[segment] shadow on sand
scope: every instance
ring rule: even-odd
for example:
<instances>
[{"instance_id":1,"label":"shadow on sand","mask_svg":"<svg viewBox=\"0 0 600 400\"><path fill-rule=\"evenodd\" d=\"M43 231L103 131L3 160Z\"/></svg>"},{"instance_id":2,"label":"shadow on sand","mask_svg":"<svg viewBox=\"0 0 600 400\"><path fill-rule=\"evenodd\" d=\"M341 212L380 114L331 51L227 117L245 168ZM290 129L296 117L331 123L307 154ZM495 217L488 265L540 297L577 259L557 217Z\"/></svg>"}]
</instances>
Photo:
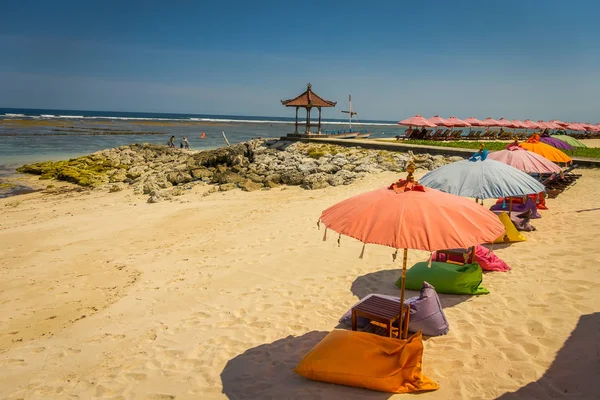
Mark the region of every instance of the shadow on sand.
<instances>
[{"instance_id":1,"label":"shadow on sand","mask_svg":"<svg viewBox=\"0 0 600 400\"><path fill-rule=\"evenodd\" d=\"M361 299L372 293L388 295L398 297L400 296L400 289L394 284L402 274L400 269L384 270L371 273L356 278L352 284L351 290L354 295ZM443 308L448 308L466 301L474 296L470 295L442 294L437 293ZM420 292L411 290L405 290L405 298L409 298L415 296L419 296Z\"/></svg>"},{"instance_id":2,"label":"shadow on sand","mask_svg":"<svg viewBox=\"0 0 600 400\"><path fill-rule=\"evenodd\" d=\"M538 381L530 383L514 392L504 394L497 399L504 400L539 399L562 399L566 398L579 399L598 399L600 395L598 388L598 380L600 376L600 312L581 316L577 325L546 372Z\"/></svg>"},{"instance_id":3,"label":"shadow on sand","mask_svg":"<svg viewBox=\"0 0 600 400\"><path fill-rule=\"evenodd\" d=\"M294 370L302 358L318 343L326 336L328 332L313 331L298 337L289 336L269 344L264 344L248 350L229 361L221 374L223 393L230 399L352 399L382 400L388 399L391 394L364 389L313 381L296 374Z\"/></svg>"}]
</instances>

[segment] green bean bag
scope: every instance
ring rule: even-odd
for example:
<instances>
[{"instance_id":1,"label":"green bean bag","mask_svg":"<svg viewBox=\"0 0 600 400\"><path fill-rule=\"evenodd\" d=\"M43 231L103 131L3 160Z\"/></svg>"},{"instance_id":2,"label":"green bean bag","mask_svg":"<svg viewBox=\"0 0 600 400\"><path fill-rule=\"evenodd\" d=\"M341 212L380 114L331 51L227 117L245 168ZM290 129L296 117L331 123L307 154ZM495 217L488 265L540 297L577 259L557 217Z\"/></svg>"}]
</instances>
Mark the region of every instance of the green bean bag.
<instances>
[{"instance_id":1,"label":"green bean bag","mask_svg":"<svg viewBox=\"0 0 600 400\"><path fill-rule=\"evenodd\" d=\"M490 292L480 285L482 281L482 270L478 263L459 265L441 262L432 262L430 269L427 262L419 262L414 265L407 271L405 288L409 290L422 290L423 282L427 282L435 287L436 292L450 294L470 294L474 295L487 294ZM402 277L396 281L396 286L401 287Z\"/></svg>"}]
</instances>

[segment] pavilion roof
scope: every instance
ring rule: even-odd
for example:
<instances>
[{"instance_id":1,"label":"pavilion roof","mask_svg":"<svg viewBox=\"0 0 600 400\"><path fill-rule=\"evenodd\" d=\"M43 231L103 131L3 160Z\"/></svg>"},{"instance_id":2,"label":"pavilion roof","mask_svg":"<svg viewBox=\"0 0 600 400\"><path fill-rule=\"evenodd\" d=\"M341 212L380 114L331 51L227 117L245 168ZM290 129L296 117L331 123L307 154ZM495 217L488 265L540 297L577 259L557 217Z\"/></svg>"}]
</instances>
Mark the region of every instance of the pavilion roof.
<instances>
[{"instance_id":1,"label":"pavilion roof","mask_svg":"<svg viewBox=\"0 0 600 400\"><path fill-rule=\"evenodd\" d=\"M308 83L306 91L293 99L285 100L280 101L284 106L289 107L334 107L338 102L329 101L322 98L312 91L312 85Z\"/></svg>"}]
</instances>

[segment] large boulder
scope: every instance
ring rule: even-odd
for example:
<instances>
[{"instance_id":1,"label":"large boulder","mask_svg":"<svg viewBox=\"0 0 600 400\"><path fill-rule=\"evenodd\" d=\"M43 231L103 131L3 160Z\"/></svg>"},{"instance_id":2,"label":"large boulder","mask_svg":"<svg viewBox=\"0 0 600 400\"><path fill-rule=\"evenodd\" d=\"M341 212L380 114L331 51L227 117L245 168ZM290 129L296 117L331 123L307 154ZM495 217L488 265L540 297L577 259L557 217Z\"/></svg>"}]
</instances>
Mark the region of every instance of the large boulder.
<instances>
[{"instance_id":1,"label":"large boulder","mask_svg":"<svg viewBox=\"0 0 600 400\"><path fill-rule=\"evenodd\" d=\"M211 178L213 174L208 168L202 167L200 168L196 168L191 171L191 174L194 179L196 179Z\"/></svg>"},{"instance_id":2,"label":"large boulder","mask_svg":"<svg viewBox=\"0 0 600 400\"><path fill-rule=\"evenodd\" d=\"M235 189L237 186L236 184L232 183L226 183L219 185L219 191L227 191Z\"/></svg>"},{"instance_id":3,"label":"large boulder","mask_svg":"<svg viewBox=\"0 0 600 400\"><path fill-rule=\"evenodd\" d=\"M134 166L127 170L126 177L130 179L136 179L140 177L145 171L145 167L139 166Z\"/></svg>"},{"instance_id":4,"label":"large boulder","mask_svg":"<svg viewBox=\"0 0 600 400\"><path fill-rule=\"evenodd\" d=\"M122 169L117 169L113 174L109 176L109 182L112 183L122 182L126 180L127 176L124 170Z\"/></svg>"}]
</instances>

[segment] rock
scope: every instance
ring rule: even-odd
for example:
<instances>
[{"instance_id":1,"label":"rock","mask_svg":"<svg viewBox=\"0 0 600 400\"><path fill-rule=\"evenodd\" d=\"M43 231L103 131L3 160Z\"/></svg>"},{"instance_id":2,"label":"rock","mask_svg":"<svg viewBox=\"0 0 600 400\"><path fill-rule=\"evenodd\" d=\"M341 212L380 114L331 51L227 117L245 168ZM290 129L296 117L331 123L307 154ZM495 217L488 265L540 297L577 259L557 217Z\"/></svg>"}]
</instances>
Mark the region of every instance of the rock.
<instances>
[{"instance_id":1,"label":"rock","mask_svg":"<svg viewBox=\"0 0 600 400\"><path fill-rule=\"evenodd\" d=\"M213 173L209 170L206 168L196 168L191 171L191 174L194 179L199 179L208 178L212 177Z\"/></svg>"},{"instance_id":2,"label":"rock","mask_svg":"<svg viewBox=\"0 0 600 400\"><path fill-rule=\"evenodd\" d=\"M342 169L333 175L328 177L328 183L332 186L347 185L353 182L357 178L357 174L353 172Z\"/></svg>"},{"instance_id":3,"label":"rock","mask_svg":"<svg viewBox=\"0 0 600 400\"><path fill-rule=\"evenodd\" d=\"M212 179L213 182L222 184L229 183L236 184L245 182L245 178L231 171L227 170L223 172L214 172Z\"/></svg>"},{"instance_id":4,"label":"rock","mask_svg":"<svg viewBox=\"0 0 600 400\"><path fill-rule=\"evenodd\" d=\"M270 188L275 188L279 186L278 184L270 180L266 180L264 183L264 186Z\"/></svg>"},{"instance_id":5,"label":"rock","mask_svg":"<svg viewBox=\"0 0 600 400\"><path fill-rule=\"evenodd\" d=\"M109 178L109 182L111 183L122 182L128 179L126 174L124 170L122 169L117 169Z\"/></svg>"},{"instance_id":6,"label":"rock","mask_svg":"<svg viewBox=\"0 0 600 400\"><path fill-rule=\"evenodd\" d=\"M219 191L227 191L235 189L237 186L236 184L232 183L226 183L219 185Z\"/></svg>"},{"instance_id":7,"label":"rock","mask_svg":"<svg viewBox=\"0 0 600 400\"><path fill-rule=\"evenodd\" d=\"M360 164L359 164L355 167L353 171L355 172L359 172L376 173L381 172L381 169L377 168L377 166L373 163L369 162L365 162Z\"/></svg>"},{"instance_id":8,"label":"rock","mask_svg":"<svg viewBox=\"0 0 600 400\"><path fill-rule=\"evenodd\" d=\"M172 184L174 185L191 182L193 180L192 176L188 173L187 172L175 171L171 171L173 172L169 172L166 176L166 180Z\"/></svg>"},{"instance_id":9,"label":"rock","mask_svg":"<svg viewBox=\"0 0 600 400\"><path fill-rule=\"evenodd\" d=\"M139 177L145 172L145 168L140 166L135 166L127 170L126 177L130 179L135 179Z\"/></svg>"},{"instance_id":10,"label":"rock","mask_svg":"<svg viewBox=\"0 0 600 400\"><path fill-rule=\"evenodd\" d=\"M157 203L161 201L162 201L162 197L157 193L153 192L155 194L151 194L147 201L149 203Z\"/></svg>"},{"instance_id":11,"label":"rock","mask_svg":"<svg viewBox=\"0 0 600 400\"><path fill-rule=\"evenodd\" d=\"M109 192L112 193L121 191L126 187L122 184L114 184L109 187Z\"/></svg>"},{"instance_id":12,"label":"rock","mask_svg":"<svg viewBox=\"0 0 600 400\"><path fill-rule=\"evenodd\" d=\"M305 177L303 183L303 187L313 190L320 189L330 186L327 180L329 175L321 172L321 173L312 174Z\"/></svg>"},{"instance_id":13,"label":"rock","mask_svg":"<svg viewBox=\"0 0 600 400\"><path fill-rule=\"evenodd\" d=\"M180 196L184 194L184 189L180 187L174 187L174 188L170 190L169 194L172 196Z\"/></svg>"},{"instance_id":14,"label":"rock","mask_svg":"<svg viewBox=\"0 0 600 400\"><path fill-rule=\"evenodd\" d=\"M249 173L248 175L247 173L247 178L256 183L263 183L265 178L255 173Z\"/></svg>"},{"instance_id":15,"label":"rock","mask_svg":"<svg viewBox=\"0 0 600 400\"><path fill-rule=\"evenodd\" d=\"M304 177L300 172L296 171L287 171L282 174L281 175L281 180L284 184L291 185L301 185L304 181Z\"/></svg>"},{"instance_id":16,"label":"rock","mask_svg":"<svg viewBox=\"0 0 600 400\"><path fill-rule=\"evenodd\" d=\"M337 172L340 168L337 166L333 164L327 163L325 163L318 166L317 171L320 172L330 174Z\"/></svg>"},{"instance_id":17,"label":"rock","mask_svg":"<svg viewBox=\"0 0 600 400\"><path fill-rule=\"evenodd\" d=\"M158 188L158 186L153 182L145 182L142 187L142 193L145 194L149 194L152 192L157 190Z\"/></svg>"},{"instance_id":18,"label":"rock","mask_svg":"<svg viewBox=\"0 0 600 400\"><path fill-rule=\"evenodd\" d=\"M219 189L217 186L212 186L208 191L208 193L214 193L220 190Z\"/></svg>"},{"instance_id":19,"label":"rock","mask_svg":"<svg viewBox=\"0 0 600 400\"><path fill-rule=\"evenodd\" d=\"M261 183L257 183L249 179L247 181L240 185L242 190L250 192L262 189L265 186Z\"/></svg>"},{"instance_id":20,"label":"rock","mask_svg":"<svg viewBox=\"0 0 600 400\"><path fill-rule=\"evenodd\" d=\"M281 175L277 174L270 174L265 177L265 181L270 181L273 183L277 184L281 183Z\"/></svg>"}]
</instances>

